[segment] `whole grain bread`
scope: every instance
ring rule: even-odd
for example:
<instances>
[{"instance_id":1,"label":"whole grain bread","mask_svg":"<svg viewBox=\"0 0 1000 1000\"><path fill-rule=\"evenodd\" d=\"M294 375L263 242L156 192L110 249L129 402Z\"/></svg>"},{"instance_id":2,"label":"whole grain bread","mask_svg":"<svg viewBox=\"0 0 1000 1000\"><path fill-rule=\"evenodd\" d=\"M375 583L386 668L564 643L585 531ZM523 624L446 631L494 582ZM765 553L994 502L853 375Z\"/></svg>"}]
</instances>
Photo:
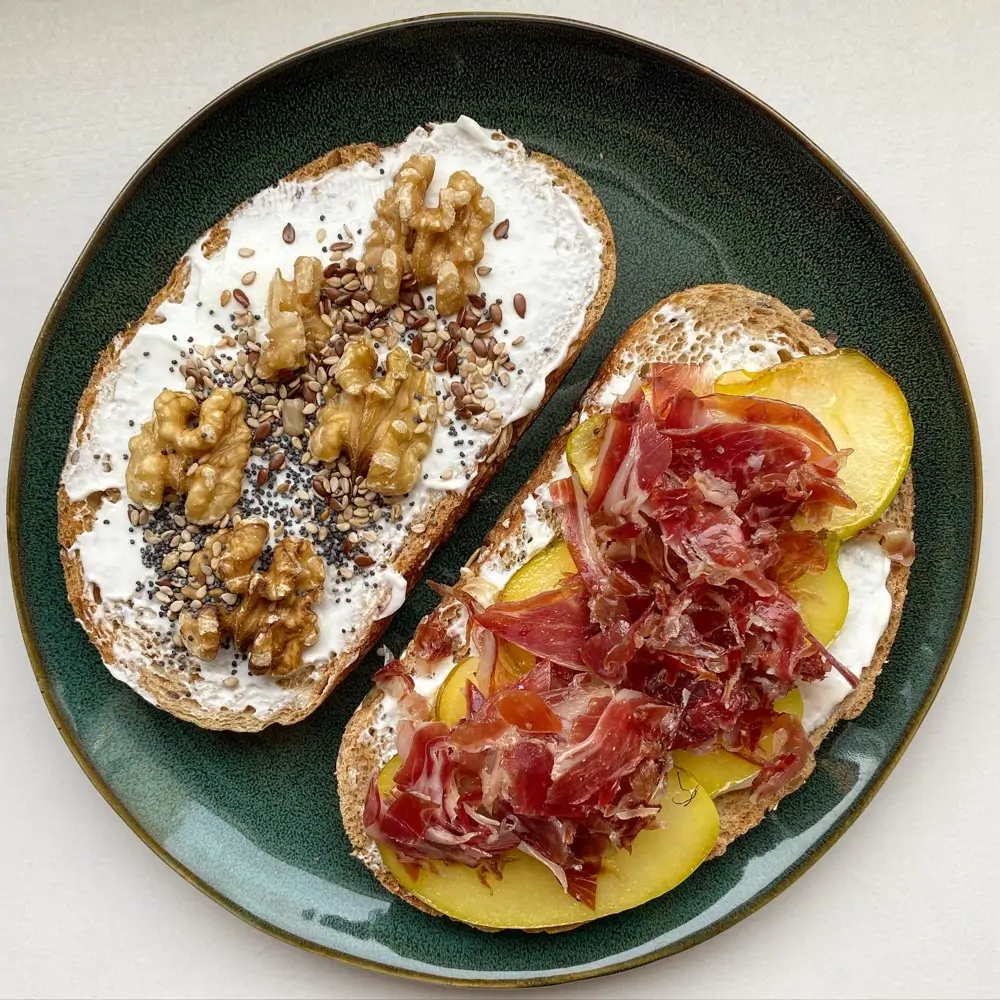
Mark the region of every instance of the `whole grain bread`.
<instances>
[{"instance_id":1,"label":"whole grain bread","mask_svg":"<svg viewBox=\"0 0 1000 1000\"><path fill-rule=\"evenodd\" d=\"M154 642L145 642L143 661L139 667L125 666L115 652L116 635L125 625L97 614L101 597L85 585L81 560L72 547L80 534L89 531L103 499L122 500L117 490L73 502L61 485L58 494L58 536L70 604L110 671L127 682L147 700L182 719L208 729L253 732L272 724L293 724L310 714L364 655L375 645L391 619L369 620L344 652L280 682L295 698L272 714L207 707L194 698L181 670L163 668L160 648ZM411 589L430 555L450 534L467 509L483 491L512 448L554 392L595 329L612 293L616 271L614 235L601 203L585 180L557 159L535 151L529 158L543 166L556 184L573 198L585 219L599 230L603 238L599 284L586 310L580 331L568 346L564 361L547 376L544 399L530 414L502 428L465 492L443 492L427 513L428 529L422 534L410 533L390 567L404 577ZM115 378L121 352L143 325L157 322L158 311L165 302L182 300L189 280L190 262L186 256L176 265L164 286L154 295L141 317L116 336L99 357L79 404L69 453L85 448L92 417L103 387ZM372 142L339 147L289 175L285 180L304 183L362 161L377 165L383 151ZM204 234L202 252L209 258L226 246L230 234L228 223L239 207Z\"/></svg>"},{"instance_id":2,"label":"whole grain bread","mask_svg":"<svg viewBox=\"0 0 1000 1000\"><path fill-rule=\"evenodd\" d=\"M773 351L778 356L827 353L834 348L809 325L812 315L808 310L794 311L776 299L736 284L701 285L672 295L649 310L626 331L582 397L578 411L552 443L532 476L523 486L466 565L474 575L487 559L499 556L508 567L519 562L517 539L524 523L523 503L540 486L552 480L564 457L567 438L583 414L599 411L616 379L633 374L643 363L658 361L701 363L717 357L723 349L749 343L749 350ZM383 694L374 687L349 721L342 739L336 771L342 820L355 853L384 887L423 911L440 915L402 886L383 864L364 828L363 807L371 775L391 753L391 735L377 724ZM870 666L863 671L858 687L842 701L828 721L810 735L816 748L839 721L856 717L870 701L878 676L887 660L899 623L907 586L908 568L893 562L887 583L892 599L892 613ZM786 796L801 786L815 766L813 761L797 780L770 797L754 800L750 789L729 793L716 798L721 830L711 857L721 855L735 838L753 827ZM912 529L914 507L912 473L908 471L898 494L882 518L886 522ZM431 614L448 615L450 601L446 598ZM563 926L550 929L554 932L573 929Z\"/></svg>"}]
</instances>

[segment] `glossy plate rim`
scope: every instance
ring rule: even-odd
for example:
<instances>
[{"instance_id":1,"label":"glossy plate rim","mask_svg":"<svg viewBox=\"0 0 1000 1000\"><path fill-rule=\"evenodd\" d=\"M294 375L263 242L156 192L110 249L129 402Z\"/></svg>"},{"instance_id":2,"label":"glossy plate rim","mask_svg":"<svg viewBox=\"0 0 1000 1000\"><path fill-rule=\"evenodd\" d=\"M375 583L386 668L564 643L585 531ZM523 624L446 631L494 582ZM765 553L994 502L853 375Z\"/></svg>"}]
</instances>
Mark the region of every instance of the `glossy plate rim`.
<instances>
[{"instance_id":1,"label":"glossy plate rim","mask_svg":"<svg viewBox=\"0 0 1000 1000\"><path fill-rule=\"evenodd\" d=\"M36 680L51 718L80 767L111 807L149 849L191 884L252 926L310 952L397 977L454 986L500 988L554 985L626 971L685 950L731 927L761 907L794 882L837 842L874 797L905 751L939 691L958 646L968 615L978 568L982 529L983 485L980 437L970 386L948 323L924 274L902 238L870 197L833 159L777 111L739 85L706 66L671 49L603 25L557 16L496 12L453 12L394 20L333 37L281 57L237 82L194 114L151 153L120 191L88 240L50 307L30 355L18 400L11 446L7 491L7 533L9 564L20 629ZM325 50L332 50L346 42L416 24L497 20L559 25L623 41L704 77L738 96L781 127L844 186L883 232L912 275L942 335L943 344L953 363L969 421L975 482L975 511L969 567L959 617L931 686L907 726L897 750L887 758L882 771L802 865L742 907L717 920L700 931L640 955L584 971L501 980L419 973L325 947L275 926L226 897L155 842L100 775L67 724L49 686L47 673L32 635L18 547L17 499L21 471L14 458L21 452L26 432L25 413L40 362L59 318L106 232L164 155L183 142L209 116L258 81Z\"/></svg>"}]
</instances>

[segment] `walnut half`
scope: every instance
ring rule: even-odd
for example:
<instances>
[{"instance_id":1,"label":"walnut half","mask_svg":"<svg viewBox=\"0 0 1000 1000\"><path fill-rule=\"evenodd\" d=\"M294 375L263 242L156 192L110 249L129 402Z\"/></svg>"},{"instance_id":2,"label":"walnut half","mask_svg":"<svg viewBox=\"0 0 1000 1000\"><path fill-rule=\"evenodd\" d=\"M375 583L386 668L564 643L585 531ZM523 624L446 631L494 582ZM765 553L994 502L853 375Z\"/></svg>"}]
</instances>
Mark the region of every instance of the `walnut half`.
<instances>
[{"instance_id":1,"label":"walnut half","mask_svg":"<svg viewBox=\"0 0 1000 1000\"><path fill-rule=\"evenodd\" d=\"M475 268L484 256L483 235L494 219L494 205L476 179L467 171L455 171L440 192L437 206L426 206L424 199L435 169L435 160L432 156L415 154L403 164L386 193L376 206L376 215L363 257L365 265L375 269L375 279L371 294L374 301L386 307L398 303L401 277L407 270L415 273L422 285L436 285L436 308L440 315L456 313L465 303L467 295L477 293L480 287Z\"/></svg>"},{"instance_id":2,"label":"walnut half","mask_svg":"<svg viewBox=\"0 0 1000 1000\"><path fill-rule=\"evenodd\" d=\"M318 638L318 619L311 607L321 596L325 575L324 564L307 539L284 538L275 548L271 565L267 571L254 573L250 580L246 595L233 609L223 611L222 623L240 649L250 649L249 663L252 673L286 676L299 669L305 649L315 644Z\"/></svg>"},{"instance_id":3,"label":"walnut half","mask_svg":"<svg viewBox=\"0 0 1000 1000\"><path fill-rule=\"evenodd\" d=\"M249 663L252 673L285 677L300 669L304 650L317 642L320 624L312 606L321 597L325 578L324 564L309 540L287 537L275 546L268 571L253 571L267 539L270 527L263 520L246 520L231 528L216 532L189 561L189 578L201 584L223 583L227 591L221 605L206 605L196 613L187 610L180 614L179 631L184 648L202 660L212 660L218 654L222 639L229 635L240 650L249 650Z\"/></svg>"},{"instance_id":4,"label":"walnut half","mask_svg":"<svg viewBox=\"0 0 1000 1000\"><path fill-rule=\"evenodd\" d=\"M185 515L195 524L210 524L230 510L240 497L244 469L250 453L251 435L244 418L246 401L228 389L219 387L200 405L192 393L164 390L154 401L153 416L129 442L129 457L126 473L126 489L132 502L151 510L159 508L168 489L180 495L186 494Z\"/></svg>"},{"instance_id":5,"label":"walnut half","mask_svg":"<svg viewBox=\"0 0 1000 1000\"><path fill-rule=\"evenodd\" d=\"M267 340L257 365L257 371L261 378L270 381L298 370L306 365L309 353L318 354L329 339L330 329L321 319L319 302L323 278L321 261L315 257L301 256L295 261L292 281L285 279L280 270L276 270L269 287L267 309L269 325Z\"/></svg>"},{"instance_id":6,"label":"walnut half","mask_svg":"<svg viewBox=\"0 0 1000 1000\"><path fill-rule=\"evenodd\" d=\"M434 401L434 377L432 373L414 366L406 349L397 346L386 356L385 375L380 379L374 378L377 357L372 340L366 337L347 346L336 371L335 378L326 388L327 403L319 412L310 440L310 452L323 461L333 461L346 452L353 473L366 475L366 487L387 496L406 494L416 484L422 460L429 452L436 422L424 420L419 413L424 400Z\"/></svg>"}]
</instances>

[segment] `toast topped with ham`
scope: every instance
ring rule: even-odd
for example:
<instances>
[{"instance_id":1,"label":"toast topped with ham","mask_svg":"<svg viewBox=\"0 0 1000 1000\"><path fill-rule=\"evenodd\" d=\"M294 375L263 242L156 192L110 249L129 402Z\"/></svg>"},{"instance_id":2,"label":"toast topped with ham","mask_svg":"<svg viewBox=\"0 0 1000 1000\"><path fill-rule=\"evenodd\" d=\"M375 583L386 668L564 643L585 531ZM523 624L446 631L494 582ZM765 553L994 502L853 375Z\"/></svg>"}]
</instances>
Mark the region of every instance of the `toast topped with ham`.
<instances>
[{"instance_id":1,"label":"toast topped with ham","mask_svg":"<svg viewBox=\"0 0 1000 1000\"><path fill-rule=\"evenodd\" d=\"M913 495L909 467L913 431L906 400L892 379L859 351L837 349L809 325L810 314L738 285L709 285L677 293L655 306L626 332L581 400L579 410L469 562L398 658L390 656L345 732L336 769L342 817L356 855L383 885L415 906L486 929L563 930L640 904L673 888L810 777L816 748L834 725L857 715L870 699L897 630L912 557Z\"/></svg>"}]
</instances>

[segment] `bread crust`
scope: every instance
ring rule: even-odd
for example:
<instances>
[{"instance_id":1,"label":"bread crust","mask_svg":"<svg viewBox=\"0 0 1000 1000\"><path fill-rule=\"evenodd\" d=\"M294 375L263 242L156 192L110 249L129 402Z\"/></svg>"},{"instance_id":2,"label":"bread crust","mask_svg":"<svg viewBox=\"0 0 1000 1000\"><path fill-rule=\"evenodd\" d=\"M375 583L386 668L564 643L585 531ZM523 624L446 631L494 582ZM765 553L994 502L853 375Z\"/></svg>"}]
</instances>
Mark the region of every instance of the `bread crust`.
<instances>
[{"instance_id":1,"label":"bread crust","mask_svg":"<svg viewBox=\"0 0 1000 1000\"><path fill-rule=\"evenodd\" d=\"M448 536L497 471L523 433L551 397L595 329L611 296L616 274L616 256L613 232L604 209L587 182L561 161L536 151L528 158L543 165L557 185L573 198L585 219L599 230L603 239L600 282L585 312L581 330L570 344L563 362L547 376L545 395L536 410L502 429L494 446L478 465L476 475L465 492L447 491L428 509L424 534L411 533L389 567L406 579L409 593L428 558ZM292 725L312 713L363 656L377 643L392 617L367 622L353 648L280 683L295 692L295 700L266 716L250 711L235 712L226 707L208 708L192 697L176 671L159 671L156 665L156 650L151 648L132 685L146 700L182 719L207 729L254 732L272 724ZM59 553L65 573L68 596L76 617L110 669L116 667L115 634L122 624L103 620L96 614L99 604L85 586L81 558L71 549L79 535L90 530L104 494L96 494L82 501L72 501L61 484L57 495ZM157 321L157 312L165 302L182 300L190 275L190 261L185 255L174 268L165 284L152 298L141 317L116 336L99 357L79 404L68 453L84 446L102 386L117 373L120 355L142 326ZM342 145L283 178L291 182L307 182L362 161L376 165L382 157L382 149L373 143ZM207 231L200 247L208 258L226 246L230 233L228 223L244 206L240 206Z\"/></svg>"},{"instance_id":2,"label":"bread crust","mask_svg":"<svg viewBox=\"0 0 1000 1000\"><path fill-rule=\"evenodd\" d=\"M549 447L536 470L514 498L466 565L474 572L505 540L515 537L524 522L523 502L541 485L551 481L565 452L567 438L584 413L599 409L598 400L627 365L631 370L639 362L665 361L699 363L708 359L711 351L739 337L768 342L781 349L810 354L827 353L834 349L808 324L813 315L807 310L794 311L773 297L737 285L717 284L700 286L676 293L656 304L625 332L583 395L580 407ZM373 687L346 726L337 763L338 791L343 822L355 853L385 888L425 912L442 916L408 891L382 864L364 829L363 808L371 773L380 766L383 749L374 729L383 695ZM843 700L827 722L809 737L816 748L839 721L856 717L870 701L898 629L907 587L909 568L893 562L887 582L893 609L870 666L863 671L858 687ZM720 834L710 857L720 856L734 839L757 825L769 810L802 785L814 768L813 760L801 776L775 794L754 800L750 789L728 793L715 799L720 819ZM912 529L914 508L912 472L908 471L897 495L882 521ZM686 319L695 318L702 340L693 344ZM551 932L566 931L573 927L554 927Z\"/></svg>"}]
</instances>

